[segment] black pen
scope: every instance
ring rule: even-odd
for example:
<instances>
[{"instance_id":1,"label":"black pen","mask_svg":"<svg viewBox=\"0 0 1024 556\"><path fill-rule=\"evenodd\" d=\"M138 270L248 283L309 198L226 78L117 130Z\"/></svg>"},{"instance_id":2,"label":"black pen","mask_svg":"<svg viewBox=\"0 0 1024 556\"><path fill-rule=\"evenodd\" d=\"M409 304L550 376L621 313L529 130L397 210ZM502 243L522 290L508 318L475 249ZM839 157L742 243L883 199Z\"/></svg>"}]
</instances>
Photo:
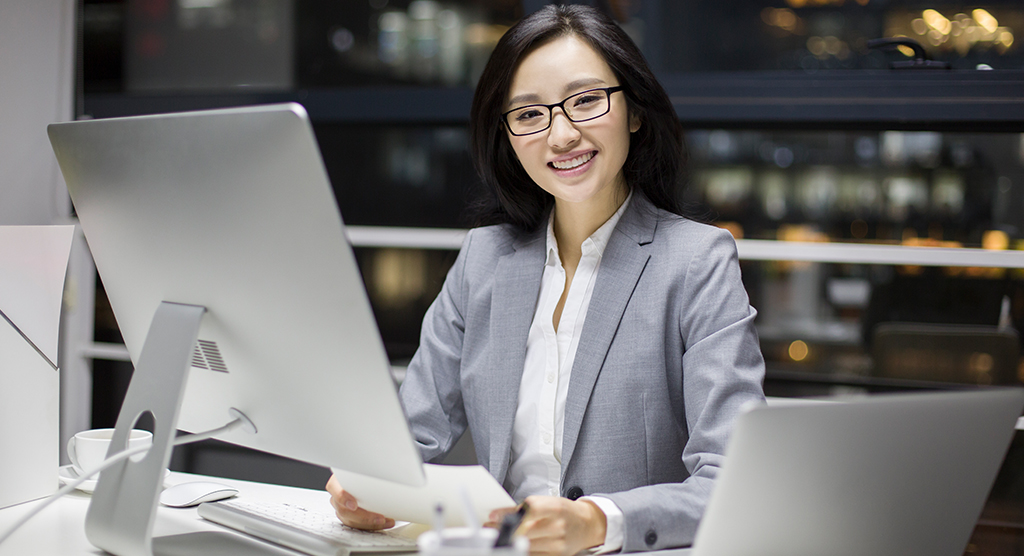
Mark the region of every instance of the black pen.
<instances>
[{"instance_id":1,"label":"black pen","mask_svg":"<svg viewBox=\"0 0 1024 556\"><path fill-rule=\"evenodd\" d=\"M505 515L500 524L498 536L493 547L505 547L510 546L512 534L519 526L528 510L528 503L522 502L516 511Z\"/></svg>"}]
</instances>

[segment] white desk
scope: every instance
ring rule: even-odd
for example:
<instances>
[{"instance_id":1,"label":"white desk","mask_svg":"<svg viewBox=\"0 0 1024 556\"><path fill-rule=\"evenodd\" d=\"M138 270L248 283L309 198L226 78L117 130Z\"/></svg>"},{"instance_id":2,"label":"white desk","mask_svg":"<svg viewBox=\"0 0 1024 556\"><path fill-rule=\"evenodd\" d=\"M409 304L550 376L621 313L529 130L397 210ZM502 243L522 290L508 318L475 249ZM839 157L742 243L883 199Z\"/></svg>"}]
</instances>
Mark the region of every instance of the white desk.
<instances>
[{"instance_id":1,"label":"white desk","mask_svg":"<svg viewBox=\"0 0 1024 556\"><path fill-rule=\"evenodd\" d=\"M52 556L93 555L104 553L87 542L84 530L84 520L91 497L87 494L76 491L59 500L26 523L0 547L0 556L25 555ZM233 486L239 490L239 496L251 496L270 501L282 501L329 506L329 496L325 491L305 489L227 479L206 477L181 473L171 473L165 483L169 485L201 479L218 481ZM176 509L159 506L153 532L154 537L206 531L226 532L232 531L200 518L195 508ZM0 510L0 530L5 529L42 501L35 501ZM291 551L272 549L267 553L297 554ZM232 536L241 538L245 536L232 532Z\"/></svg>"},{"instance_id":2,"label":"white desk","mask_svg":"<svg viewBox=\"0 0 1024 556\"><path fill-rule=\"evenodd\" d=\"M0 546L0 556L30 555L37 556L68 556L105 554L87 541L84 531L84 521L91 496L77 491L62 498L33 518ZM169 485L198 480L212 480L233 486L239 490L239 496L250 496L269 501L300 503L310 506L322 505L329 508L329 496L324 490L314 490L178 473L172 473L165 482ZM250 538L199 518L196 508L176 509L159 506L153 532L154 537L202 532L219 532L247 543ZM0 530L4 530L42 501L35 501L0 510ZM239 554L269 554L290 556L298 553L259 542L259 547L239 545ZM205 552L222 556L226 552L220 547L206 551L193 546L180 548L175 554L201 555ZM669 550L657 552L658 556L685 556L690 550Z\"/></svg>"}]
</instances>

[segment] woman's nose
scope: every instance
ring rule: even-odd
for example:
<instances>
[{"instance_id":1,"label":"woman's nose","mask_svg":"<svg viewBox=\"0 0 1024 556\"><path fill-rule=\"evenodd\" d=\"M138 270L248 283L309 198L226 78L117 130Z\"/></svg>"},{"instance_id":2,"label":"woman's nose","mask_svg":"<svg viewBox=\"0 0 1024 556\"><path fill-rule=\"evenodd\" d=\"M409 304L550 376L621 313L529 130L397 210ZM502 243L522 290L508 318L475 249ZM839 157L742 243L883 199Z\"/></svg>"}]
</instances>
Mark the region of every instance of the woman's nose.
<instances>
[{"instance_id":1,"label":"woman's nose","mask_svg":"<svg viewBox=\"0 0 1024 556\"><path fill-rule=\"evenodd\" d=\"M548 135L548 142L551 147L557 149L564 149L573 145L580 137L580 132L568 118L562 110L559 109L552 112L552 119Z\"/></svg>"}]
</instances>

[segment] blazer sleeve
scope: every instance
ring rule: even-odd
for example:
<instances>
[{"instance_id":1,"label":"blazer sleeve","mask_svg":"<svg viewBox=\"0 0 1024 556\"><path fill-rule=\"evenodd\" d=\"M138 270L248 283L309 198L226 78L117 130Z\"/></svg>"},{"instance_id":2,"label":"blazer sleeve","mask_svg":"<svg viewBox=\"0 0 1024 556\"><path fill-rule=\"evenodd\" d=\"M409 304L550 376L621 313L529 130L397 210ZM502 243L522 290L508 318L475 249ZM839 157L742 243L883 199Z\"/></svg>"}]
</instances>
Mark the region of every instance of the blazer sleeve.
<instances>
[{"instance_id":1,"label":"blazer sleeve","mask_svg":"<svg viewBox=\"0 0 1024 556\"><path fill-rule=\"evenodd\" d=\"M460 385L461 354L465 332L464 306L465 298L465 273L475 229L470 230L456 260L446 278L441 291L426 313L422 324L419 347L411 362L399 392L415 440L425 462L439 462L451 449L467 428L467 420Z\"/></svg>"},{"instance_id":2,"label":"blazer sleeve","mask_svg":"<svg viewBox=\"0 0 1024 556\"><path fill-rule=\"evenodd\" d=\"M623 552L692 545L698 524L709 499L735 418L748 403L763 403L764 363L754 325L756 310L751 307L741 279L735 244L729 232L714 230L700 241L686 269L681 290L674 300L680 307L678 324L684 350L681 361L683 403L688 436L680 458L690 475L680 483L655 484L605 496L613 500L624 513Z\"/></svg>"}]
</instances>

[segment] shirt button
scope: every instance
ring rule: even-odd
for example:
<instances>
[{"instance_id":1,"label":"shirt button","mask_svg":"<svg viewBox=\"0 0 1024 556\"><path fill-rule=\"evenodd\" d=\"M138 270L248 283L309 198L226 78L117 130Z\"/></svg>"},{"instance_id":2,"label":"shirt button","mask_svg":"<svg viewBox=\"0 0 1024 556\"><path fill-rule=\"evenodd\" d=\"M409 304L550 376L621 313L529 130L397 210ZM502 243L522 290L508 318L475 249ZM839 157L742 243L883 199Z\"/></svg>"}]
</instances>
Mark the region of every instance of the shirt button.
<instances>
[{"instance_id":1,"label":"shirt button","mask_svg":"<svg viewBox=\"0 0 1024 556\"><path fill-rule=\"evenodd\" d=\"M551 434L546 432L542 434L542 439L545 444L550 444L551 442Z\"/></svg>"},{"instance_id":2,"label":"shirt button","mask_svg":"<svg viewBox=\"0 0 1024 556\"><path fill-rule=\"evenodd\" d=\"M657 541L658 537L655 531L652 529L646 533L644 540L648 547L652 547Z\"/></svg>"},{"instance_id":3,"label":"shirt button","mask_svg":"<svg viewBox=\"0 0 1024 556\"><path fill-rule=\"evenodd\" d=\"M566 493L566 497L574 501L578 499L584 495L583 489L578 486L574 486L569 488Z\"/></svg>"},{"instance_id":4,"label":"shirt button","mask_svg":"<svg viewBox=\"0 0 1024 556\"><path fill-rule=\"evenodd\" d=\"M553 383L555 379L555 378L554 374L548 374L547 377L547 382L549 383Z\"/></svg>"}]
</instances>

